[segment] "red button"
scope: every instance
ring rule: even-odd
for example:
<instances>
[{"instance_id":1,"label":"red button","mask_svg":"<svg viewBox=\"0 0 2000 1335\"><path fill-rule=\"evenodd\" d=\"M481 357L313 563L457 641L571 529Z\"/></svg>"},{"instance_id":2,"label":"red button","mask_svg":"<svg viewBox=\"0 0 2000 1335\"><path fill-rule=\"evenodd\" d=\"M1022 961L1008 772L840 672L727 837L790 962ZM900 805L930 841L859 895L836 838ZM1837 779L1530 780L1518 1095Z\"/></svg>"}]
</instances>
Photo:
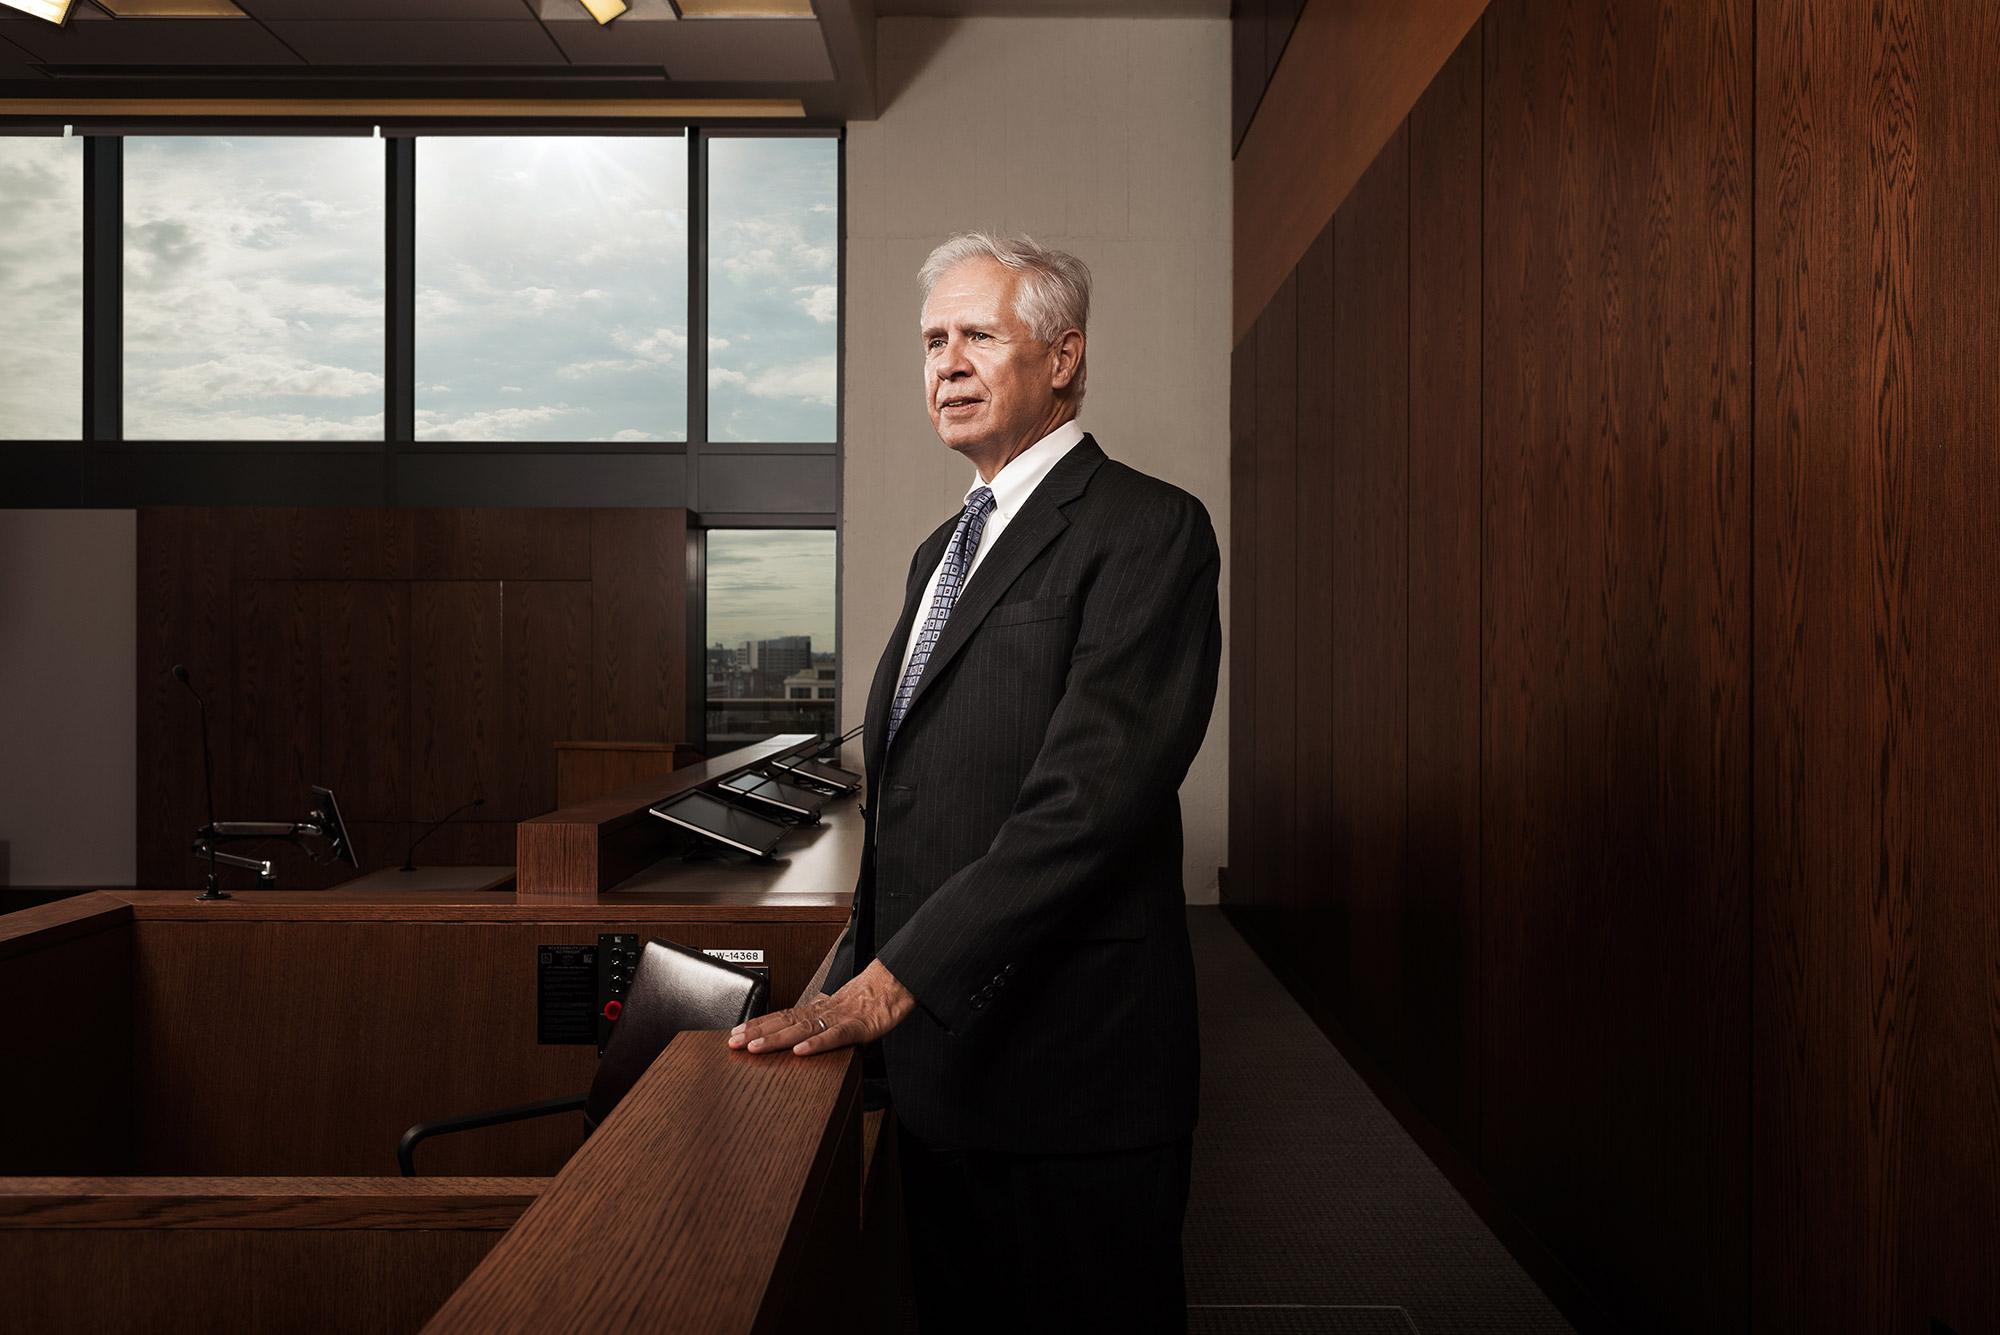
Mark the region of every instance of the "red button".
<instances>
[{"instance_id":1,"label":"red button","mask_svg":"<svg viewBox=\"0 0 2000 1335\"><path fill-rule=\"evenodd\" d=\"M619 1018L623 1007L618 1000L610 1000L605 1005L603 1011L605 1018L615 1021Z\"/></svg>"}]
</instances>

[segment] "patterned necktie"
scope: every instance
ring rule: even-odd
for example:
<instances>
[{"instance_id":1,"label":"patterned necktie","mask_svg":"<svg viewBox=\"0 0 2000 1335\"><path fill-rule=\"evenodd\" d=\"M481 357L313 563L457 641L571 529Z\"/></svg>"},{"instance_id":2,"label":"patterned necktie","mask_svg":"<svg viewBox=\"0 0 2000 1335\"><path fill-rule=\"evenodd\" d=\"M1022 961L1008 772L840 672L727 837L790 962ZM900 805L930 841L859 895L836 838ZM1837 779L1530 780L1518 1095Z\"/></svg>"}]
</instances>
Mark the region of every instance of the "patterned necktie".
<instances>
[{"instance_id":1,"label":"patterned necktie","mask_svg":"<svg viewBox=\"0 0 2000 1335\"><path fill-rule=\"evenodd\" d=\"M932 593L930 609L892 703L886 739L891 744L919 685L926 664L948 621L966 573L978 551L988 515L995 501L991 489L982 486L971 492L949 544Z\"/></svg>"}]
</instances>

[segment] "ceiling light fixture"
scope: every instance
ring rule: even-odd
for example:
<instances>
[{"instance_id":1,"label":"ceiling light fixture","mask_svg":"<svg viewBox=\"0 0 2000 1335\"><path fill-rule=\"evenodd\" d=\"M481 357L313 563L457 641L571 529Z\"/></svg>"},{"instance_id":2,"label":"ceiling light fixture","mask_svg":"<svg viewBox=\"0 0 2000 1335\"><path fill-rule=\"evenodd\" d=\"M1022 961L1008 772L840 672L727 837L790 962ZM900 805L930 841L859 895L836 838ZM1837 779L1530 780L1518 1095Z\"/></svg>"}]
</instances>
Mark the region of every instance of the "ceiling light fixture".
<instances>
[{"instance_id":1,"label":"ceiling light fixture","mask_svg":"<svg viewBox=\"0 0 2000 1335\"><path fill-rule=\"evenodd\" d=\"M65 23L73 0L0 0L0 5L16 10L61 26Z\"/></svg>"},{"instance_id":2,"label":"ceiling light fixture","mask_svg":"<svg viewBox=\"0 0 2000 1335\"><path fill-rule=\"evenodd\" d=\"M625 0L580 0L580 2L601 27L627 11L628 6Z\"/></svg>"},{"instance_id":3,"label":"ceiling light fixture","mask_svg":"<svg viewBox=\"0 0 2000 1335\"><path fill-rule=\"evenodd\" d=\"M97 0L98 4L115 18L221 18L237 19L249 17L231 0Z\"/></svg>"},{"instance_id":4,"label":"ceiling light fixture","mask_svg":"<svg viewBox=\"0 0 2000 1335\"><path fill-rule=\"evenodd\" d=\"M734 18L815 18L811 0L671 0L678 15L684 19Z\"/></svg>"}]
</instances>

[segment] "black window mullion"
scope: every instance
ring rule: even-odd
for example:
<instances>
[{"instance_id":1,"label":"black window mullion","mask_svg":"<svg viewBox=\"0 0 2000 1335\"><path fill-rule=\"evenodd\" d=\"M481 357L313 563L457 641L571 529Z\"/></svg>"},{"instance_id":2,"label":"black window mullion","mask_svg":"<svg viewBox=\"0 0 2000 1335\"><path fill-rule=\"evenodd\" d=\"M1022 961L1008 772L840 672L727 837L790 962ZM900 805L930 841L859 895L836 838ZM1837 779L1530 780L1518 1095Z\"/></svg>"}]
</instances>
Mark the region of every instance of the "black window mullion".
<instances>
[{"instance_id":1,"label":"black window mullion","mask_svg":"<svg viewBox=\"0 0 2000 1335\"><path fill-rule=\"evenodd\" d=\"M385 505L397 505L398 446L414 443L414 382L415 138L406 137L385 137L385 246L384 471Z\"/></svg>"},{"instance_id":2,"label":"black window mullion","mask_svg":"<svg viewBox=\"0 0 2000 1335\"><path fill-rule=\"evenodd\" d=\"M686 397L687 409L686 489L687 509L700 512L699 479L702 448L708 438L708 285L709 251L708 136L692 126L688 132L689 193L688 381Z\"/></svg>"},{"instance_id":3,"label":"black window mullion","mask_svg":"<svg viewBox=\"0 0 2000 1335\"><path fill-rule=\"evenodd\" d=\"M94 136L85 139L83 207L84 217L83 283L84 287L83 410L84 487L87 493L92 484L91 446L123 440L122 403L122 222L122 137Z\"/></svg>"}]
</instances>

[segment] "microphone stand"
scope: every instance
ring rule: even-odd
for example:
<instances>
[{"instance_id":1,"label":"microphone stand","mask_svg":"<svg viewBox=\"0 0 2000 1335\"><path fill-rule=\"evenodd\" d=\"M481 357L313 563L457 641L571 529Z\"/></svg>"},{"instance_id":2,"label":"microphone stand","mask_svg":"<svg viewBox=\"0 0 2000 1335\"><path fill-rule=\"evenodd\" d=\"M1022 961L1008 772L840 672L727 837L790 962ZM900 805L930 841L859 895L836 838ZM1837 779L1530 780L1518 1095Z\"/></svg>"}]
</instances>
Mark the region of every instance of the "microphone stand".
<instances>
[{"instance_id":1,"label":"microphone stand","mask_svg":"<svg viewBox=\"0 0 2000 1335\"><path fill-rule=\"evenodd\" d=\"M465 810L477 806L483 805L484 801L483 797L475 797L432 824L424 833L411 842L407 851L405 863L399 870L406 873L417 870L413 862L414 849L445 823Z\"/></svg>"},{"instance_id":2,"label":"microphone stand","mask_svg":"<svg viewBox=\"0 0 2000 1335\"><path fill-rule=\"evenodd\" d=\"M207 821L207 827L213 836L215 821L213 810L212 769L205 701L192 687L188 670L184 665L175 665L171 674L184 685L196 699L200 712L202 734ZM220 890L214 841L212 836L208 849L209 872L205 891L196 897L198 901L214 901L232 898L230 894Z\"/></svg>"}]
</instances>

